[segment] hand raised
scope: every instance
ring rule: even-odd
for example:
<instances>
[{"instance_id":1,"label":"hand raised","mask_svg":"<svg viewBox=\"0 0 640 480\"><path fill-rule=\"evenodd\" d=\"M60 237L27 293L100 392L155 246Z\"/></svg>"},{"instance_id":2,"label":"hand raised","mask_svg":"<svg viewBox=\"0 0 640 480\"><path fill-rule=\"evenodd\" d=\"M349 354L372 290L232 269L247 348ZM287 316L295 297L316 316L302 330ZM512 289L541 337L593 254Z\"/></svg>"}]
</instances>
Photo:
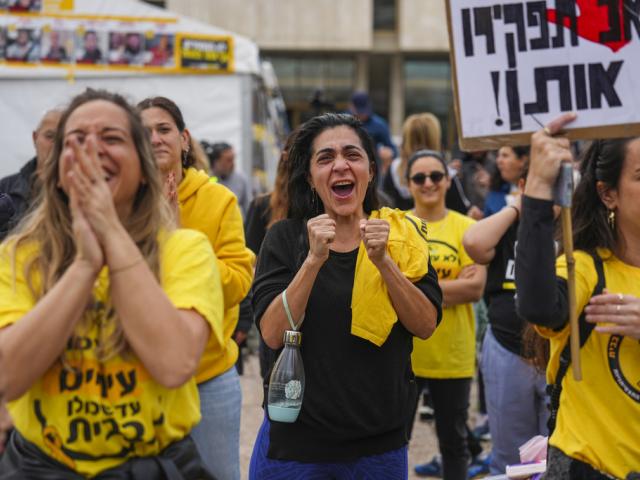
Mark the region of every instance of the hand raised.
<instances>
[{"instance_id":1,"label":"hand raised","mask_svg":"<svg viewBox=\"0 0 640 480\"><path fill-rule=\"evenodd\" d=\"M328 259L329 253L329 246L334 240L336 232L336 224L335 220L331 219L328 214L322 214L309 220L307 225L309 240L309 256L323 263Z\"/></svg>"},{"instance_id":2,"label":"hand raised","mask_svg":"<svg viewBox=\"0 0 640 480\"><path fill-rule=\"evenodd\" d=\"M363 241L369 258L374 264L378 264L384 260L387 253L387 246L390 229L389 223L387 221L379 219L360 220L360 230L362 241Z\"/></svg>"},{"instance_id":3,"label":"hand raised","mask_svg":"<svg viewBox=\"0 0 640 480\"><path fill-rule=\"evenodd\" d=\"M71 183L69 193L72 222L73 235L76 249L76 260L90 267L97 274L105 263L105 258L103 250L96 235L79 205L78 196L74 181L75 173L72 171L67 174Z\"/></svg>"},{"instance_id":4,"label":"hand raised","mask_svg":"<svg viewBox=\"0 0 640 480\"><path fill-rule=\"evenodd\" d=\"M103 247L110 231L120 222L115 208L111 191L104 178L104 174L100 166L97 153L97 147L95 135L89 134L82 145L75 139L70 139L64 153L69 156L72 165L71 170L70 183L76 192L78 205L89 224Z\"/></svg>"},{"instance_id":5,"label":"hand raised","mask_svg":"<svg viewBox=\"0 0 640 480\"><path fill-rule=\"evenodd\" d=\"M566 125L574 121L577 116L573 113L565 113L552 121L545 128L534 133L531 138L530 163L525 192L529 196L544 199L552 199L552 190L560 169L562 162L570 162L574 158L570 149L570 141L566 138L558 135Z\"/></svg>"}]
</instances>

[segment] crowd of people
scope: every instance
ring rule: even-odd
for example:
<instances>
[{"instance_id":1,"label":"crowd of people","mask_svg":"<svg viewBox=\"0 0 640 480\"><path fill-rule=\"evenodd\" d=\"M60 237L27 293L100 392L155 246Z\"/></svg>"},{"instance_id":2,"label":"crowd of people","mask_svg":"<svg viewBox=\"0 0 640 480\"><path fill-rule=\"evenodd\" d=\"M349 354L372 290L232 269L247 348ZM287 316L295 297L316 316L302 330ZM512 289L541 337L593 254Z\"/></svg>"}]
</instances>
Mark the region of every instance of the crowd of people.
<instances>
[{"instance_id":1,"label":"crowd of people","mask_svg":"<svg viewBox=\"0 0 640 480\"><path fill-rule=\"evenodd\" d=\"M578 159L563 132L576 115L561 115L531 137L531 146L455 155L443 151L439 120L430 112L407 117L398 147L364 91L353 94L349 112L318 114L292 131L283 146L273 191L253 197L251 181L235 168L233 147L226 142L199 142L192 137L179 106L167 97L150 97L133 105L116 93L89 89L40 118L32 138L37 155L16 174L0 180L0 479L240 479L241 349L253 322L260 337L260 370L264 382L265 406L249 466L249 479L406 479L411 467L417 475L459 480L483 473L499 474L520 461L519 447L534 436L550 436L545 479L640 478L640 206L640 138L593 140ZM305 377L301 411L292 423L273 416L266 406L271 377L290 331L296 330ZM579 166L572 210L575 250L572 257L557 248L553 186L563 161ZM432 411L440 455L410 467L407 455L415 418L423 403ZM469 420L473 378L477 378L491 436L490 453L482 454ZM579 316L583 380L573 378L568 343L570 314ZM569 302L569 270L575 266L576 302Z\"/></svg>"}]
</instances>

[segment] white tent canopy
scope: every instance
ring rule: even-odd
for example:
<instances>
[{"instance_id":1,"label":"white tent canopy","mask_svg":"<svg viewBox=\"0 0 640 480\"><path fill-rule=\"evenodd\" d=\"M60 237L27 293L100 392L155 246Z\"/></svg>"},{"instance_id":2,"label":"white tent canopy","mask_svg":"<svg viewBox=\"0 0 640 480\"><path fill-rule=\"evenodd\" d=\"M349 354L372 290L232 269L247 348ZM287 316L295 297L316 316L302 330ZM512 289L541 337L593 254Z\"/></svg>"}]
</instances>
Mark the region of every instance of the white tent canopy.
<instances>
[{"instance_id":1,"label":"white tent canopy","mask_svg":"<svg viewBox=\"0 0 640 480\"><path fill-rule=\"evenodd\" d=\"M30 135L43 113L49 109L65 105L71 97L89 87L106 89L124 94L134 103L146 97L160 95L169 97L180 106L190 131L196 139L211 141L227 141L237 149L240 169L248 170L252 159L243 157L243 152L250 152L253 76L259 74L259 59L257 46L245 37L133 0L75 0L72 16L134 17L156 19L173 19L171 29L191 35L230 36L233 40L233 73L211 74L176 74L148 73L140 69L75 69L71 66L45 66L41 65L19 66L0 62L0 144L2 148L0 159L0 177L17 171L34 153Z\"/></svg>"}]
</instances>

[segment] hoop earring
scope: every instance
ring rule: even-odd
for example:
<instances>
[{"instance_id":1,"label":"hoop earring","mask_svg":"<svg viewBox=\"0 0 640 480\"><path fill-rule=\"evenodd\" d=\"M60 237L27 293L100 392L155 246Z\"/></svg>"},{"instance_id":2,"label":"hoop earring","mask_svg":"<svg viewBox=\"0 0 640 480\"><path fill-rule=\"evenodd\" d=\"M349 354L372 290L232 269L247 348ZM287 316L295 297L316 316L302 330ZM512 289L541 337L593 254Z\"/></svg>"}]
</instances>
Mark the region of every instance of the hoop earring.
<instances>
[{"instance_id":1,"label":"hoop earring","mask_svg":"<svg viewBox=\"0 0 640 480\"><path fill-rule=\"evenodd\" d=\"M315 188L312 187L311 190L311 203L313 214L316 215L318 209L317 208L317 196Z\"/></svg>"},{"instance_id":2,"label":"hoop earring","mask_svg":"<svg viewBox=\"0 0 640 480\"><path fill-rule=\"evenodd\" d=\"M615 212L614 210L610 210L608 215L607 220L609 226L612 231L615 231L615 216L616 218Z\"/></svg>"},{"instance_id":3,"label":"hoop earring","mask_svg":"<svg viewBox=\"0 0 640 480\"><path fill-rule=\"evenodd\" d=\"M182 164L183 168L188 168L188 157L189 151L188 149L186 150L182 150Z\"/></svg>"}]
</instances>

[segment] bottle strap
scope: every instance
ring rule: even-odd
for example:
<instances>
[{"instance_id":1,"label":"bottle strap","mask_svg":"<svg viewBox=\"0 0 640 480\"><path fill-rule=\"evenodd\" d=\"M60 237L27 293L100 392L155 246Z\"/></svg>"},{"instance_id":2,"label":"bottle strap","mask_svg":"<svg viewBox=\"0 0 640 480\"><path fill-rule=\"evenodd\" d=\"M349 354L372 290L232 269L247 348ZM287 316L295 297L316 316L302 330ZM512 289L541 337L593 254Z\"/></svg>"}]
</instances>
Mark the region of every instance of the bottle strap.
<instances>
[{"instance_id":1,"label":"bottle strap","mask_svg":"<svg viewBox=\"0 0 640 480\"><path fill-rule=\"evenodd\" d=\"M288 320L293 331L297 331L301 327L304 320L305 314L302 315L300 322L296 325L293 320L293 319L288 303L286 296L286 288L282 293L282 301L285 312Z\"/></svg>"}]
</instances>

